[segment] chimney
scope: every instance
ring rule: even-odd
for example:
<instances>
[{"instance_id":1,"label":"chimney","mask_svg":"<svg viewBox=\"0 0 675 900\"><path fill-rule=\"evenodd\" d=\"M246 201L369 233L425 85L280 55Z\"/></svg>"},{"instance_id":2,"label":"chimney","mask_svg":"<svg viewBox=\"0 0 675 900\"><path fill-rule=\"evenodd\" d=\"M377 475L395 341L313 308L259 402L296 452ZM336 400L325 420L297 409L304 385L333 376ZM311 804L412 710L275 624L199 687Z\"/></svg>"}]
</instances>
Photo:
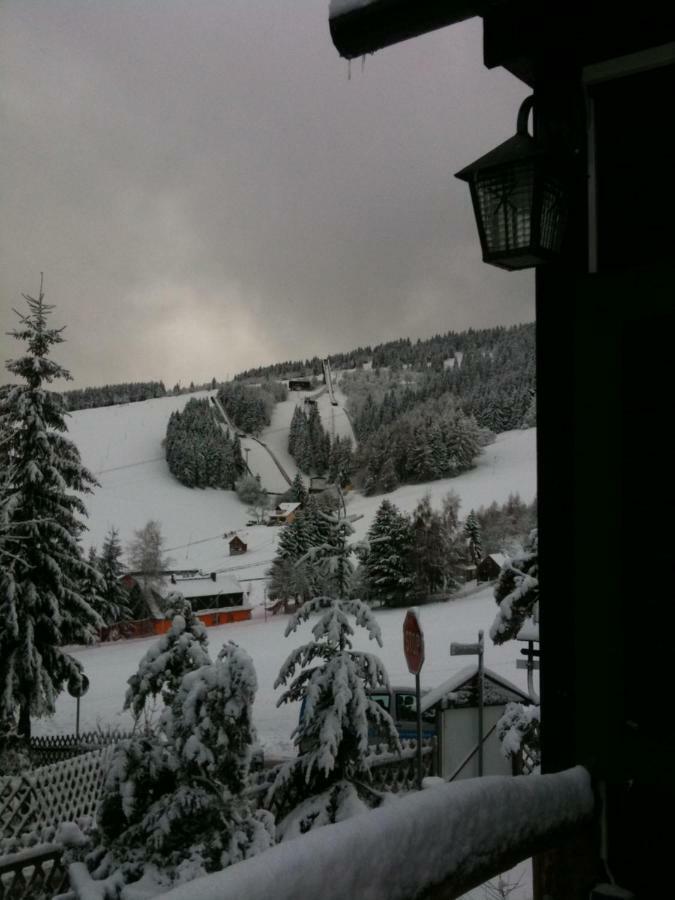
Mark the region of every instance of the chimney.
<instances>
[{"instance_id":1,"label":"chimney","mask_svg":"<svg viewBox=\"0 0 675 900\"><path fill-rule=\"evenodd\" d=\"M216 582L216 574L217 573L214 572L210 573L210 578L211 576L212 581Z\"/></svg>"}]
</instances>

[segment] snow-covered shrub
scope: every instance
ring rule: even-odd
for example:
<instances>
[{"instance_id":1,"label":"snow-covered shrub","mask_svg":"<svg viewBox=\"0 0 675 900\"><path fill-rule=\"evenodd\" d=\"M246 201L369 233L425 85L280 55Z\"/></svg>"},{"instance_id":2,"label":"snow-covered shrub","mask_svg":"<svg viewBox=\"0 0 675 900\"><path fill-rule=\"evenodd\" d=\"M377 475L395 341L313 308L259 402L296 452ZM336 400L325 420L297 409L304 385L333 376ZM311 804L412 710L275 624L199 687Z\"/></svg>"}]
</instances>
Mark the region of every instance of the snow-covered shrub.
<instances>
[{"instance_id":1,"label":"snow-covered shrub","mask_svg":"<svg viewBox=\"0 0 675 900\"><path fill-rule=\"evenodd\" d=\"M506 707L502 716L497 723L497 734L501 744L502 754L507 758L515 758L525 751L532 760L536 770L540 762L540 707L535 705L526 705L512 701Z\"/></svg>"},{"instance_id":2,"label":"snow-covered shrub","mask_svg":"<svg viewBox=\"0 0 675 900\"><path fill-rule=\"evenodd\" d=\"M137 672L128 679L129 687L126 694L124 708L130 708L137 719L144 711L147 701L161 695L166 705L171 703L185 673L211 663L207 648L208 642L205 627L193 613L189 602L177 591L167 597L168 609L174 614L171 628L146 653L140 662Z\"/></svg>"},{"instance_id":3,"label":"snow-covered shrub","mask_svg":"<svg viewBox=\"0 0 675 900\"><path fill-rule=\"evenodd\" d=\"M12 721L0 720L0 776L9 776L18 775L32 768L27 744L24 738L16 735L16 726Z\"/></svg>"},{"instance_id":4,"label":"snow-covered shrub","mask_svg":"<svg viewBox=\"0 0 675 900\"><path fill-rule=\"evenodd\" d=\"M142 660L133 684L132 700L161 692L166 705L155 727L117 746L98 811L96 845L86 861L95 878L106 879L119 870L125 883L142 881L147 896L251 856L274 844L274 822L270 812L254 810L245 792L255 737L250 711L258 685L251 657L234 643L225 644L214 664L208 657L205 637L186 626L189 604L174 618L173 627Z\"/></svg>"},{"instance_id":5,"label":"snow-covered shrub","mask_svg":"<svg viewBox=\"0 0 675 900\"><path fill-rule=\"evenodd\" d=\"M539 597L538 566L538 544L537 529L533 529L521 555L508 560L504 563L494 594L499 610L490 629L490 636L496 645L516 637L526 619L532 616Z\"/></svg>"},{"instance_id":6,"label":"snow-covered shrub","mask_svg":"<svg viewBox=\"0 0 675 900\"><path fill-rule=\"evenodd\" d=\"M277 704L295 701L302 702L301 719L292 736L300 754L281 768L267 796L279 813L278 832L282 840L320 825L339 821L376 804L380 798L366 786L369 779L369 728L377 729L391 749L400 751L399 739L392 719L368 694L369 690L388 685L386 670L376 655L353 650L351 639L354 633L350 618L381 646L382 642L380 628L369 607L360 600L323 596L311 600L295 613L286 630L286 637L317 613L319 617L312 629L313 640L293 650L281 668L274 687L287 686ZM332 570L336 591L348 592L351 569L348 558L351 551L345 540L350 524L338 515L332 518L335 534L334 555L325 560Z\"/></svg>"}]
</instances>

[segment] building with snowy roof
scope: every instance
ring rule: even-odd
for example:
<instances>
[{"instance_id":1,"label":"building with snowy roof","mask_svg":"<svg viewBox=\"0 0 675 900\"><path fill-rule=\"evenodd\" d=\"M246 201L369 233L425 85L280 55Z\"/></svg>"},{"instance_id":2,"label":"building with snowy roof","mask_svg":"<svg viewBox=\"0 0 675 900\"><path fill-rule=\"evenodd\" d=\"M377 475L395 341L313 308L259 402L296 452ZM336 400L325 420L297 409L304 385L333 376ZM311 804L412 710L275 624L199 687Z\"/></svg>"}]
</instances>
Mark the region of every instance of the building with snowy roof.
<instances>
[{"instance_id":1,"label":"building with snowy roof","mask_svg":"<svg viewBox=\"0 0 675 900\"><path fill-rule=\"evenodd\" d=\"M437 770L439 775L445 779L478 777L478 736L479 732L478 673L478 664L474 663L463 668L441 684L424 694L421 700L421 715L437 709ZM483 755L484 775L514 775L513 763L502 754L501 745L496 732L496 726L508 703L515 702L531 705L532 701L526 693L506 679L485 667L483 687L483 732L484 736Z\"/></svg>"},{"instance_id":2,"label":"building with snowy roof","mask_svg":"<svg viewBox=\"0 0 675 900\"><path fill-rule=\"evenodd\" d=\"M186 599L190 600L193 611L211 610L243 605L244 591L237 579L230 574L213 572L192 574L186 576L173 574L162 582L161 592L165 599L171 592L180 592Z\"/></svg>"},{"instance_id":3,"label":"building with snowy roof","mask_svg":"<svg viewBox=\"0 0 675 900\"><path fill-rule=\"evenodd\" d=\"M268 520L269 524L292 524L296 516L298 511L301 507L301 504L297 502L282 502L277 505L273 511L268 514Z\"/></svg>"},{"instance_id":4,"label":"building with snowy roof","mask_svg":"<svg viewBox=\"0 0 675 900\"><path fill-rule=\"evenodd\" d=\"M477 582L491 581L498 578L502 568L507 560L507 555L500 553L494 553L488 555L478 563L476 571Z\"/></svg>"},{"instance_id":5,"label":"building with snowy roof","mask_svg":"<svg viewBox=\"0 0 675 900\"><path fill-rule=\"evenodd\" d=\"M171 627L171 619L167 614L167 599L171 593L179 593L190 601L193 610L205 626L220 625L251 618L251 609L244 601L244 590L236 578L226 573L204 573L194 570L166 571L161 573L161 579L157 585L143 587L140 572L127 572L120 581L129 592L134 612L134 619L101 628L99 634L101 641L161 634Z\"/></svg>"}]
</instances>

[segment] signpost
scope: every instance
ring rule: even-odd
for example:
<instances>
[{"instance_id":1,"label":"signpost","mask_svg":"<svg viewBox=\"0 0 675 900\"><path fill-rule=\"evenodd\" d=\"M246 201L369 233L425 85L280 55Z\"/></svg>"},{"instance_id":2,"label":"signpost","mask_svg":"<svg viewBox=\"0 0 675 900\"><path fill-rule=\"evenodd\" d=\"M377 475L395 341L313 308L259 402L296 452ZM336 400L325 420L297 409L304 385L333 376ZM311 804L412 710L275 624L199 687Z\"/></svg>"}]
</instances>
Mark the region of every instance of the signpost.
<instances>
[{"instance_id":1,"label":"signpost","mask_svg":"<svg viewBox=\"0 0 675 900\"><path fill-rule=\"evenodd\" d=\"M416 706L417 722L417 774L418 790L422 789L422 744L420 673L425 658L424 635L415 609L410 609L406 614L403 625L403 636L404 654L410 673L415 675Z\"/></svg>"},{"instance_id":2,"label":"signpost","mask_svg":"<svg viewBox=\"0 0 675 900\"><path fill-rule=\"evenodd\" d=\"M479 660L478 665L478 770L479 777L483 775L483 723L484 715L483 711L484 703L484 634L482 629L478 633L478 642L469 644L452 642L450 646L450 655L478 655Z\"/></svg>"},{"instance_id":3,"label":"signpost","mask_svg":"<svg viewBox=\"0 0 675 900\"><path fill-rule=\"evenodd\" d=\"M76 698L76 738L79 739L80 721L80 698L85 695L89 688L89 678L82 672L79 679L75 678L71 678L68 682L67 689L69 694Z\"/></svg>"}]
</instances>

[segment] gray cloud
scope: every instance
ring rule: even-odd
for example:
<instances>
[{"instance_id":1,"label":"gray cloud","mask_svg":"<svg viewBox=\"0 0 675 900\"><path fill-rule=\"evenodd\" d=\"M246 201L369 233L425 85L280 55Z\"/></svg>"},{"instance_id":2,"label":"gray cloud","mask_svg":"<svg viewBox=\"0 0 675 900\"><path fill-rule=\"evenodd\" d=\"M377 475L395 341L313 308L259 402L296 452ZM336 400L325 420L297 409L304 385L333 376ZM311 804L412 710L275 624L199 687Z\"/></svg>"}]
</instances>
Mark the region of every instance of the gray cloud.
<instances>
[{"instance_id":1,"label":"gray cloud","mask_svg":"<svg viewBox=\"0 0 675 900\"><path fill-rule=\"evenodd\" d=\"M275 360L322 354L405 335L420 337L447 330L532 320L534 311L532 274L507 274L482 264L467 189L451 175L514 131L517 108L527 89L505 72L484 70L479 19L391 48L352 66L351 79L329 40L326 0L58 0L5 0L0 11L0 94L4 127L0 149L3 210L1 229L2 332L14 326L10 306L20 304L20 291L33 292L44 269L48 301L57 304L56 318L67 325L68 342L58 355L82 384L161 377L168 382L206 379ZM2 336L3 359L17 351L11 340Z\"/></svg>"}]
</instances>

